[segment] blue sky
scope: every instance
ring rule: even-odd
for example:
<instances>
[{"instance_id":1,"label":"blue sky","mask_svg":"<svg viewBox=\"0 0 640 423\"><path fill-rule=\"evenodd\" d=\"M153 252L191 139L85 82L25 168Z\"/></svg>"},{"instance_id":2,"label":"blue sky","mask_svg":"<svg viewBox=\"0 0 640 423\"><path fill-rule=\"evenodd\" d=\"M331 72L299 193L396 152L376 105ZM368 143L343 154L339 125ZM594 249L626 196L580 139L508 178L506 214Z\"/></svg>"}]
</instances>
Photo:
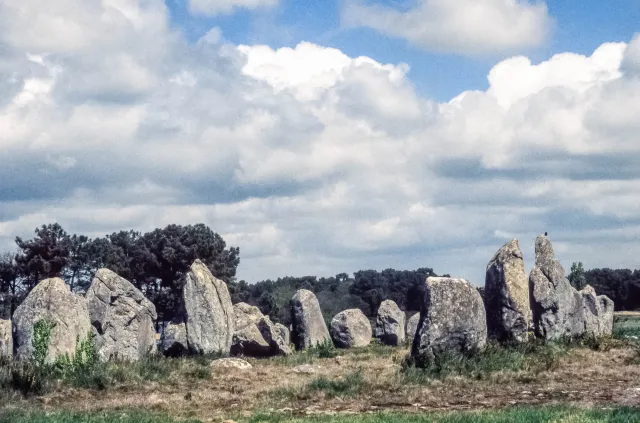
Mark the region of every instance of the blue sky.
<instances>
[{"instance_id":1,"label":"blue sky","mask_svg":"<svg viewBox=\"0 0 640 423\"><path fill-rule=\"evenodd\" d=\"M146 231L172 224L205 223L242 252L238 278L253 281L282 276L327 275L364 269L429 267L482 284L486 264L499 247L516 237L530 266L535 236L548 230L559 258L568 269L578 259L587 267L640 268L640 124L640 1L480 0L351 0L329 1L261 0L47 0L0 1L0 252L15 249L15 236L30 237L37 226L58 221L68 232L97 237L122 229Z\"/></svg>"},{"instance_id":2,"label":"blue sky","mask_svg":"<svg viewBox=\"0 0 640 423\"><path fill-rule=\"evenodd\" d=\"M439 101L448 101L463 90L487 89L487 73L496 62L510 55L496 54L471 58L453 53L431 52L415 46L405 40L386 36L367 28L345 28L340 17L341 0L308 1L304 0L282 0L275 8L239 9L233 13L209 17L191 14L185 0L166 0L174 26L181 29L191 41L197 40L212 27L219 26L225 39L235 44L265 44L274 48L295 47L300 41L307 41L329 47L334 47L353 57L364 55L383 63L407 63L411 66L410 79L421 94ZM524 49L516 53L527 55L536 63L545 60L557 53L570 52L589 55L604 42L627 42L640 28L640 0L586 0L578 3L574 0L550 0L545 3L554 22L549 39L541 47ZM398 7L411 2L382 0L377 3Z\"/></svg>"}]
</instances>

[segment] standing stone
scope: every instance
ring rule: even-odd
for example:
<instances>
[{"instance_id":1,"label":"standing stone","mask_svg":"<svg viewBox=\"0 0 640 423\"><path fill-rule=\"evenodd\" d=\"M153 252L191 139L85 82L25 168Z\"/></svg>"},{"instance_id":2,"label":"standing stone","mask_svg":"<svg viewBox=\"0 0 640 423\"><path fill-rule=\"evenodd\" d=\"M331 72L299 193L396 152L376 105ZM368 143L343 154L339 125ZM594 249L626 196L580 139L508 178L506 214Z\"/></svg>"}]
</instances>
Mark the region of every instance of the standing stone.
<instances>
[{"instance_id":1,"label":"standing stone","mask_svg":"<svg viewBox=\"0 0 640 423\"><path fill-rule=\"evenodd\" d=\"M0 358L4 357L11 358L13 357L13 343L12 328L12 324L10 320L0 320Z\"/></svg>"},{"instance_id":2,"label":"standing stone","mask_svg":"<svg viewBox=\"0 0 640 423\"><path fill-rule=\"evenodd\" d=\"M235 329L231 349L231 353L235 355L262 357L291 354L291 350L288 343L288 340L283 337L280 330L268 317L263 315L257 307L249 305L245 303L239 303L233 306L235 318Z\"/></svg>"},{"instance_id":3,"label":"standing stone","mask_svg":"<svg viewBox=\"0 0 640 423\"><path fill-rule=\"evenodd\" d=\"M136 361L148 354L157 353L156 338L154 323L157 318L155 306L130 282L108 269L99 269L94 278L86 294L87 301L91 322L98 335L96 342L99 357L104 361L115 359L129 361Z\"/></svg>"},{"instance_id":4,"label":"standing stone","mask_svg":"<svg viewBox=\"0 0 640 423\"><path fill-rule=\"evenodd\" d=\"M611 300L597 297L591 288L585 291L579 292L572 287L561 264L555 257L552 244L548 237L542 235L537 237L535 246L536 254L536 265L530 273L529 280L530 297L535 331L537 336L549 340L556 340L566 337L573 337L582 336L590 332L595 333L607 333L609 314Z\"/></svg>"},{"instance_id":5,"label":"standing stone","mask_svg":"<svg viewBox=\"0 0 640 423\"><path fill-rule=\"evenodd\" d=\"M412 356L419 363L427 362L442 354L463 354L484 348L487 341L486 315L482 299L477 289L464 279L458 279L442 277L429 277L426 281L425 297L423 301L420 320L412 348Z\"/></svg>"},{"instance_id":6,"label":"standing stone","mask_svg":"<svg viewBox=\"0 0 640 423\"><path fill-rule=\"evenodd\" d=\"M502 342L516 341L522 342L527 340L528 332L532 319L529 297L529 287L522 254L518 242L515 238L498 250L487 266L486 271L484 298L486 306L488 331L490 336Z\"/></svg>"},{"instance_id":7,"label":"standing stone","mask_svg":"<svg viewBox=\"0 0 640 423\"><path fill-rule=\"evenodd\" d=\"M420 312L414 314L407 320L406 329L406 338L411 346L415 337L420 319Z\"/></svg>"},{"instance_id":8,"label":"standing stone","mask_svg":"<svg viewBox=\"0 0 640 423\"><path fill-rule=\"evenodd\" d=\"M375 338L379 340L386 345L397 346L403 344L405 341L405 314L397 305L393 300L386 300L381 303L378 311L373 334Z\"/></svg>"},{"instance_id":9,"label":"standing stone","mask_svg":"<svg viewBox=\"0 0 640 423\"><path fill-rule=\"evenodd\" d=\"M369 345L372 335L372 330L371 325L368 319L360 309L349 309L339 313L331 320L330 330L331 336L335 345L340 348L344 348L363 347Z\"/></svg>"},{"instance_id":10,"label":"standing stone","mask_svg":"<svg viewBox=\"0 0 640 423\"><path fill-rule=\"evenodd\" d=\"M91 330L91 326L87 304L85 299L72 293L62 279L54 278L41 281L28 295L19 307L14 311L13 324L16 358L22 360L32 359L33 351L32 343L33 335L33 327L39 320L48 320L55 325L51 332L51 337L48 351L47 362L53 363L57 357L65 354L72 358L75 354L77 339L85 340Z\"/></svg>"},{"instance_id":11,"label":"standing stone","mask_svg":"<svg viewBox=\"0 0 640 423\"><path fill-rule=\"evenodd\" d=\"M324 320L317 298L311 291L300 289L296 293L292 299L292 309L294 341L297 350L302 350L322 344L326 342L330 342L331 338Z\"/></svg>"},{"instance_id":12,"label":"standing stone","mask_svg":"<svg viewBox=\"0 0 640 423\"><path fill-rule=\"evenodd\" d=\"M197 259L191 266L185 277L185 284L183 290L183 298L187 337L189 349L192 353L199 354L217 353L218 352L229 353L235 326L233 309L227 285L222 281L214 277L204 263Z\"/></svg>"},{"instance_id":13,"label":"standing stone","mask_svg":"<svg viewBox=\"0 0 640 423\"><path fill-rule=\"evenodd\" d=\"M186 325L184 322L171 322L164 328L162 343L162 351L166 356L175 357L185 356L188 352L188 347Z\"/></svg>"},{"instance_id":14,"label":"standing stone","mask_svg":"<svg viewBox=\"0 0 640 423\"><path fill-rule=\"evenodd\" d=\"M604 295L597 296L595 290L588 285L579 292L582 298L583 307L583 311L585 318L585 334L596 336L610 335L613 329L614 311L614 303L610 298Z\"/></svg>"}]
</instances>

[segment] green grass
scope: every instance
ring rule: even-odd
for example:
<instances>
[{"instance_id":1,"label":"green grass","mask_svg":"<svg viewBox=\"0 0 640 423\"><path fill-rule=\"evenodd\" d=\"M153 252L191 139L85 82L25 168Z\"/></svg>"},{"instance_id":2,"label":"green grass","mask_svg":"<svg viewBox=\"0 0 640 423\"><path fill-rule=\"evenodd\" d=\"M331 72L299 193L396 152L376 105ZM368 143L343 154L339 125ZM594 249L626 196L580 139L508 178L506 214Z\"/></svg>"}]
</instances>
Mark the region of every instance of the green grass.
<instances>
[{"instance_id":1,"label":"green grass","mask_svg":"<svg viewBox=\"0 0 640 423\"><path fill-rule=\"evenodd\" d=\"M77 413L65 412L44 412L40 411L32 412L14 410L12 411L0 411L0 423L179 423L199 423L199 420L176 420L165 415L132 411L112 412Z\"/></svg>"},{"instance_id":2,"label":"green grass","mask_svg":"<svg viewBox=\"0 0 640 423\"><path fill-rule=\"evenodd\" d=\"M614 326L613 333L616 338L625 340L640 344L640 316L628 315L616 315L614 321Z\"/></svg>"},{"instance_id":3,"label":"green grass","mask_svg":"<svg viewBox=\"0 0 640 423\"><path fill-rule=\"evenodd\" d=\"M211 356L192 358L167 358L160 356L148 356L136 362L97 362L93 364L81 366L37 365L31 362L22 362L6 360L0 360L0 389L10 390L21 393L25 396L34 395L40 395L54 390L59 383L71 387L103 390L116 385L132 385L155 381L166 381L176 378L191 380L200 379L207 379L211 377L209 364L211 360L219 356Z\"/></svg>"},{"instance_id":4,"label":"green grass","mask_svg":"<svg viewBox=\"0 0 640 423\"><path fill-rule=\"evenodd\" d=\"M328 398L333 398L337 397L342 398L355 396L361 393L368 385L364 377L362 370L358 370L348 374L343 377L332 379L322 376L315 378L307 384L300 387L279 388L268 393L271 398L289 400L293 401L309 399L313 394L322 393Z\"/></svg>"},{"instance_id":5,"label":"green grass","mask_svg":"<svg viewBox=\"0 0 640 423\"><path fill-rule=\"evenodd\" d=\"M518 408L494 411L472 412L426 413L405 414L389 413L333 416L306 418L288 417L273 415L257 415L250 418L251 423L307 422L322 423L544 423L628 423L640 421L640 409L624 408L593 410L582 410L570 408L548 407L541 408Z\"/></svg>"},{"instance_id":6,"label":"green grass","mask_svg":"<svg viewBox=\"0 0 640 423\"><path fill-rule=\"evenodd\" d=\"M278 414L256 414L247 420L251 423L364 423L628 423L640 421L640 408L611 408L586 410L564 407L548 407L532 408L528 407L475 412L419 413L389 413L304 417L297 417ZM200 420L185 420L173 419L165 415L130 411L85 413L53 412L28 412L27 411L0 411L0 423L179 423L198 423Z\"/></svg>"}]
</instances>

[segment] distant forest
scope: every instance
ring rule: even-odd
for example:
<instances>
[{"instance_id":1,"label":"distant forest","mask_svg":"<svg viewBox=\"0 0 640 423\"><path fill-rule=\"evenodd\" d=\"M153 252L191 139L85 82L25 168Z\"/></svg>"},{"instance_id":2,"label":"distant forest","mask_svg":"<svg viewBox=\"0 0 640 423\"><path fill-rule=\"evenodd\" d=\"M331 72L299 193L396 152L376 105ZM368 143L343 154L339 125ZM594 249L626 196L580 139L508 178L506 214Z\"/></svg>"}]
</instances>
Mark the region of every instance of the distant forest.
<instances>
[{"instance_id":1,"label":"distant forest","mask_svg":"<svg viewBox=\"0 0 640 423\"><path fill-rule=\"evenodd\" d=\"M329 277L303 276L263 280L252 284L236 278L236 271L240 261L240 252L238 247L228 247L222 237L203 224L183 226L172 225L149 232L122 231L92 240L84 235L68 234L58 223L37 227L33 239L16 238L17 251L0 253L0 317L9 318L25 296L40 280L51 277L60 277L77 293L85 293L97 269L106 267L132 282L156 305L160 322L170 321L178 309L183 276L192 262L198 257L206 264L214 275L228 283L233 303L245 302L258 307L275 321L286 324L290 322L289 301L298 289L307 289L316 293L326 320L347 308L359 308L370 318L374 317L381 302L390 298L409 314L419 310L426 276L437 276L432 269L426 267L415 270L361 270L349 275L343 272ZM573 285L580 288L586 284L593 286L599 294L605 294L615 301L616 310L640 310L640 271L624 269L595 269L584 271L581 263L573 263L569 277Z\"/></svg>"}]
</instances>

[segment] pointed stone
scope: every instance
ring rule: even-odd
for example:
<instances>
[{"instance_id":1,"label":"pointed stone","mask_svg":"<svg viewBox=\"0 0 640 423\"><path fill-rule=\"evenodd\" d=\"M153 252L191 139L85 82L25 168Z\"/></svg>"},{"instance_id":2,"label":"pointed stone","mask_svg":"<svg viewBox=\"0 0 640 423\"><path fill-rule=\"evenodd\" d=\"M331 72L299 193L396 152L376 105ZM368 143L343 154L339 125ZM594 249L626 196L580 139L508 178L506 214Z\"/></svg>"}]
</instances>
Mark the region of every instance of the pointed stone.
<instances>
[{"instance_id":1,"label":"pointed stone","mask_svg":"<svg viewBox=\"0 0 640 423\"><path fill-rule=\"evenodd\" d=\"M374 337L379 340L385 345L396 346L404 344L406 338L405 331L405 314L397 305L393 300L386 300L381 303L378 311L373 333Z\"/></svg>"},{"instance_id":2,"label":"pointed stone","mask_svg":"<svg viewBox=\"0 0 640 423\"><path fill-rule=\"evenodd\" d=\"M311 291L301 289L297 291L292 300L293 328L294 342L297 350L303 350L327 342L331 342L331 338L322 314L317 298Z\"/></svg>"},{"instance_id":3,"label":"pointed stone","mask_svg":"<svg viewBox=\"0 0 640 423\"><path fill-rule=\"evenodd\" d=\"M514 239L498 250L487 266L486 271L484 298L487 312L487 324L489 336L503 342L517 341L522 342L527 340L528 330L532 323L532 316L530 307L528 279L525 270L523 255L519 247L518 241Z\"/></svg>"}]
</instances>

